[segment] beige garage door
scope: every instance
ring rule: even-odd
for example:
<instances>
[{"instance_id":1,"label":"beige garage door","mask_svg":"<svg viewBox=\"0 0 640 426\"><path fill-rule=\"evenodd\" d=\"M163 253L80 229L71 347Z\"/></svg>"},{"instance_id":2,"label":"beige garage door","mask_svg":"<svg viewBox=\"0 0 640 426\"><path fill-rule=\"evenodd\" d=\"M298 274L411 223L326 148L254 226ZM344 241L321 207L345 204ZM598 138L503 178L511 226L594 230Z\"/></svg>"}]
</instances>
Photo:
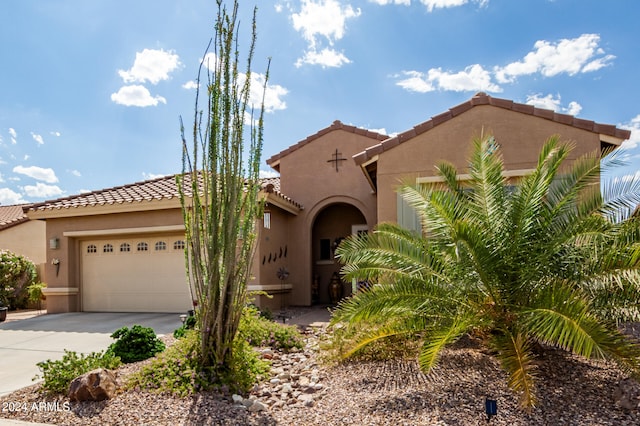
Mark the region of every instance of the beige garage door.
<instances>
[{"instance_id":1,"label":"beige garage door","mask_svg":"<svg viewBox=\"0 0 640 426\"><path fill-rule=\"evenodd\" d=\"M188 285L186 281L184 255L184 236L172 236L127 238L85 241L81 244L82 254L82 311L117 312L186 312L191 307Z\"/></svg>"}]
</instances>

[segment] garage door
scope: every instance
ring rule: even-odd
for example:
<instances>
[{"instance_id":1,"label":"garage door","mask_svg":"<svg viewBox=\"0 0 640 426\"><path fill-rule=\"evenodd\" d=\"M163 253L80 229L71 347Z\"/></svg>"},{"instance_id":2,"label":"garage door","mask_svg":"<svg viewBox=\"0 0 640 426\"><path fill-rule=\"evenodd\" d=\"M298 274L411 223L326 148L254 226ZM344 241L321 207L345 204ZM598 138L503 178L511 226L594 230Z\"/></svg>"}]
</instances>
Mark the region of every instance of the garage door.
<instances>
[{"instance_id":1,"label":"garage door","mask_svg":"<svg viewBox=\"0 0 640 426\"><path fill-rule=\"evenodd\" d=\"M85 241L81 244L82 252L82 284L81 288L83 311L113 312L186 312L191 307L188 284L186 280L184 254L184 236L172 236L106 239Z\"/></svg>"}]
</instances>

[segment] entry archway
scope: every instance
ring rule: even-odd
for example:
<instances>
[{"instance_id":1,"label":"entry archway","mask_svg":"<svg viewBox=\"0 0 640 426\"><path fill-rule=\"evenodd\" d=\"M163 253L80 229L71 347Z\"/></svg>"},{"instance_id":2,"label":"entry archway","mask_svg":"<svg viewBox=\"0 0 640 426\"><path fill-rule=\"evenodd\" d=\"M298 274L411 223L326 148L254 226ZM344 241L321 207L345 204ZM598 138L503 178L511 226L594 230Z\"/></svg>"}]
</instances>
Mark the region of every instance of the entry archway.
<instances>
[{"instance_id":1,"label":"entry archway","mask_svg":"<svg viewBox=\"0 0 640 426\"><path fill-rule=\"evenodd\" d=\"M343 203L335 203L328 205L318 212L313 222L311 243L312 265L312 274L311 297L312 304L329 304L336 301L332 299L329 289L329 284L334 273L339 273L341 265L335 258L335 250L342 239L350 235L355 227L366 227L366 219L360 210L351 204ZM351 283L341 282L341 298L351 294Z\"/></svg>"}]
</instances>

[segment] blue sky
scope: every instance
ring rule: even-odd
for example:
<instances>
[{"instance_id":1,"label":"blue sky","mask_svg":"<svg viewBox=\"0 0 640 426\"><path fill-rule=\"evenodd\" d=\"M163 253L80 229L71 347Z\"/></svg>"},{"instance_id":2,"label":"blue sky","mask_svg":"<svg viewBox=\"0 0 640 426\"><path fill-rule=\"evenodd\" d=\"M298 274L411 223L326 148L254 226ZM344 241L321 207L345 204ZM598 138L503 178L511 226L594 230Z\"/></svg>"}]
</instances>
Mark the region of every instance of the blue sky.
<instances>
[{"instance_id":1,"label":"blue sky","mask_svg":"<svg viewBox=\"0 0 640 426\"><path fill-rule=\"evenodd\" d=\"M620 175L635 174L640 168L640 47L640 2L631 0L440 0L279 0L258 2L258 43L253 71L258 74L264 72L267 58L272 57L271 78L267 95L264 160L336 121L391 134L401 132L472 97L478 91L633 130L631 140L626 143L629 166L619 171ZM193 119L196 73L210 36L216 11L214 0L7 0L0 2L0 50L3 59L0 71L0 205L56 198L179 172L181 168L179 116L187 122ZM253 0L240 2L242 19L241 46L245 48Z\"/></svg>"}]
</instances>

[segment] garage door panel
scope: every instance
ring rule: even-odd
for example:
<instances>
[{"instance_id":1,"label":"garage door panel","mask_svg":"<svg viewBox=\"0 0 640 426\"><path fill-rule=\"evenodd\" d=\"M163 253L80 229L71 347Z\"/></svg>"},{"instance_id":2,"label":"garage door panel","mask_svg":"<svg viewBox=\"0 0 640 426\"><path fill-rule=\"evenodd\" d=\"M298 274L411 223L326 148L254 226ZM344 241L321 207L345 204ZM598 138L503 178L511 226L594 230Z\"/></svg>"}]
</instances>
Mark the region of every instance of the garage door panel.
<instances>
[{"instance_id":1,"label":"garage door panel","mask_svg":"<svg viewBox=\"0 0 640 426\"><path fill-rule=\"evenodd\" d=\"M181 241L183 237L176 235L150 238L146 237L87 241L82 244L82 298L84 311L125 312L184 312L191 308L189 290L184 269L184 255L181 247L174 248L174 241Z\"/></svg>"}]
</instances>

